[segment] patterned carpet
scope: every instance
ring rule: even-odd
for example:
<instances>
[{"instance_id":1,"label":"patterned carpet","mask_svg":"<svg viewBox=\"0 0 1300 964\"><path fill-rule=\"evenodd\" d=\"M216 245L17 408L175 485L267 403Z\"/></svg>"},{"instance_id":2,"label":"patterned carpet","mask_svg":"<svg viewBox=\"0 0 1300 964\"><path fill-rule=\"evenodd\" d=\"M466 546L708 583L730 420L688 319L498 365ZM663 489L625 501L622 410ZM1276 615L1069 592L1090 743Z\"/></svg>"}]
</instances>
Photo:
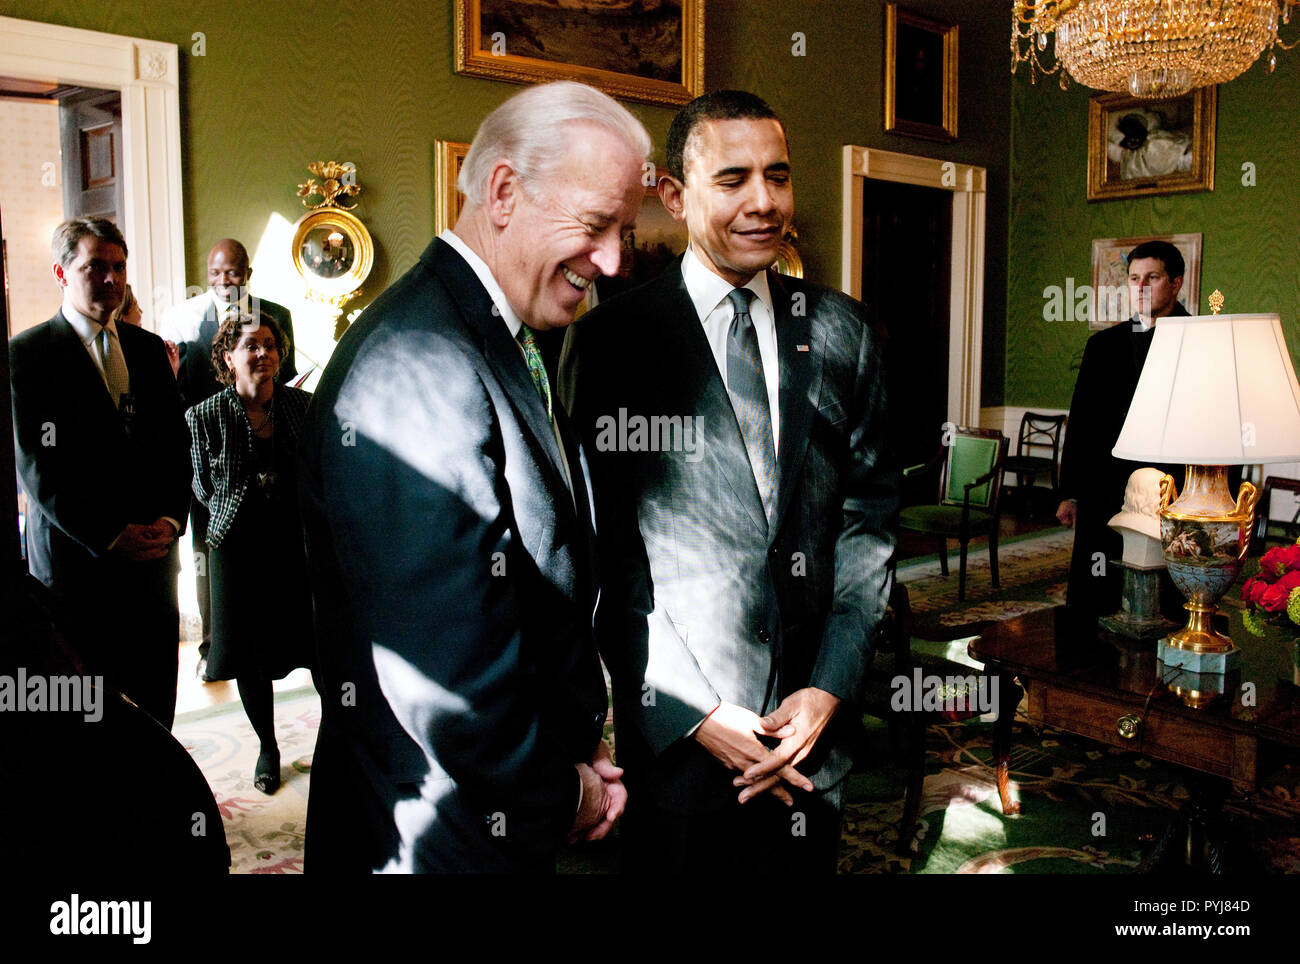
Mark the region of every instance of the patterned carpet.
<instances>
[{"instance_id":1,"label":"patterned carpet","mask_svg":"<svg viewBox=\"0 0 1300 964\"><path fill-rule=\"evenodd\" d=\"M1066 580L1074 533L1066 528L1046 531L1001 542L998 553L1000 589L993 590L987 549L983 539L970 546L967 568L967 599L958 602L958 553L950 552L950 576L941 575L937 555L908 561L898 566L898 578L907 585L918 623L915 635L927 639L948 639L968 628L972 636L981 622L1003 620L1064 603Z\"/></svg>"},{"instance_id":2,"label":"patterned carpet","mask_svg":"<svg viewBox=\"0 0 1300 964\"><path fill-rule=\"evenodd\" d=\"M931 726L927 732L926 776L920 815L909 857L895 855L904 800L904 773L892 764L885 724L870 718L859 771L850 776L839 872L858 874L1025 873L1132 874L1174 814L1189 799L1178 768L1050 730L1034 731L1024 723L1017 725L1011 771L1022 814L1003 817L990 769L992 725L978 720ZM306 806L320 701L310 688L277 694L276 721L283 762L281 790L269 798L250 785L258 744L239 703L181 715L173 731L198 762L218 800L235 873L301 873ZM991 590L985 550L971 554L966 605L956 603L956 574L943 581L933 557L899 567L921 624L917 633L952 642L914 641L914 648L934 659L964 659L965 639L951 637L983 620L1002 619L1058 603L1062 595L1072 533L1054 530L1001 546L1001 592ZM1300 873L1300 765L1275 768L1251 798L1233 795L1227 805L1243 872ZM565 873L608 873L617 869L617 839L564 850L558 866Z\"/></svg>"},{"instance_id":3,"label":"patterned carpet","mask_svg":"<svg viewBox=\"0 0 1300 964\"><path fill-rule=\"evenodd\" d=\"M312 756L320 717L319 698L311 687L276 694L276 735L282 759L281 788L269 797L252 787L253 772L258 753L258 741L240 703L235 702L178 716L173 732L202 769L218 803L232 860L231 873L273 874L302 873L303 841Z\"/></svg>"}]
</instances>

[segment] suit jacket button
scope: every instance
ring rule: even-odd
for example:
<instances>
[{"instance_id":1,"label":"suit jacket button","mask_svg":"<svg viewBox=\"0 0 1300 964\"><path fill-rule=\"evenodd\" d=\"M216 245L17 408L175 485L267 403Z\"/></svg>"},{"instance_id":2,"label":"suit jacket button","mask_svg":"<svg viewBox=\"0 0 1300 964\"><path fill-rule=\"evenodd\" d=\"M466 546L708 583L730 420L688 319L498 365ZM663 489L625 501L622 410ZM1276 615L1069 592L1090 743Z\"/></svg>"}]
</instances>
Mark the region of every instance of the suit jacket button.
<instances>
[{"instance_id":1,"label":"suit jacket button","mask_svg":"<svg viewBox=\"0 0 1300 964\"><path fill-rule=\"evenodd\" d=\"M758 633L758 637L761 642L768 645L771 641L771 635L767 629L761 629Z\"/></svg>"}]
</instances>

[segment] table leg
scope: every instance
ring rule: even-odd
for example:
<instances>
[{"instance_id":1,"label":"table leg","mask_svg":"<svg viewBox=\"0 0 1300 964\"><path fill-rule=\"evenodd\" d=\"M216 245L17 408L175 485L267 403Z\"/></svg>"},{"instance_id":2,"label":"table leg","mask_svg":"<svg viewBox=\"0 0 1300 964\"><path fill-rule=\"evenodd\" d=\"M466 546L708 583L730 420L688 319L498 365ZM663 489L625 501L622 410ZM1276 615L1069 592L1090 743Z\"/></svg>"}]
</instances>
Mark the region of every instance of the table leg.
<instances>
[{"instance_id":1,"label":"table leg","mask_svg":"<svg viewBox=\"0 0 1300 964\"><path fill-rule=\"evenodd\" d=\"M1014 676L1009 674L999 674L999 696L998 715L994 725L993 738L993 754L997 786L1004 815L1012 815L1020 812L1019 803L1010 799L1009 782L1009 769L1012 729L1015 713L1023 693Z\"/></svg>"}]
</instances>

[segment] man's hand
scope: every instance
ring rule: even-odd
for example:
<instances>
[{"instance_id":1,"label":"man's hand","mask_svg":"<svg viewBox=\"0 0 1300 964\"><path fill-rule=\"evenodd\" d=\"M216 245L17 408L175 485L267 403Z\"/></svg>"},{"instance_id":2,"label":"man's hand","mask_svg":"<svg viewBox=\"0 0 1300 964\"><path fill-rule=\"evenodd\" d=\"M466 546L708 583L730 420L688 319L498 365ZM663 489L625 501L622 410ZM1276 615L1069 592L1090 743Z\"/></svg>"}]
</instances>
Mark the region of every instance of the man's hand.
<instances>
[{"instance_id":1,"label":"man's hand","mask_svg":"<svg viewBox=\"0 0 1300 964\"><path fill-rule=\"evenodd\" d=\"M734 781L737 786L748 785L739 797L742 803L773 786L787 771L797 773L793 768L807 756L841 703L839 698L823 690L808 686L789 695L772 714L758 721L767 735L783 738L781 743L764 759L750 766ZM800 774L803 789L812 791L812 782Z\"/></svg>"},{"instance_id":2,"label":"man's hand","mask_svg":"<svg viewBox=\"0 0 1300 964\"><path fill-rule=\"evenodd\" d=\"M585 833L582 839L589 841L599 840L606 836L625 809L628 796L627 791L621 780L624 771L614 764L608 745L602 740L598 744L590 765L591 770L603 781L604 787L605 807L601 819ZM586 794L584 784L584 799Z\"/></svg>"},{"instance_id":3,"label":"man's hand","mask_svg":"<svg viewBox=\"0 0 1300 964\"><path fill-rule=\"evenodd\" d=\"M179 367L179 349L175 342L168 340L164 340L167 357L173 373L173 377L178 377Z\"/></svg>"},{"instance_id":4,"label":"man's hand","mask_svg":"<svg viewBox=\"0 0 1300 964\"><path fill-rule=\"evenodd\" d=\"M783 737L795 731L776 728L776 732L769 732L762 718L752 711L733 704L721 703L695 731L695 739L725 766L732 770L745 771L761 761L770 761L774 755L757 738L756 733L763 732L770 736ZM793 805L793 799L780 780L805 790L812 790L812 782L792 768L780 764L772 767L771 775L761 788L748 785L738 798L742 804L760 792L769 791L787 805ZM747 780L735 785L752 783Z\"/></svg>"},{"instance_id":5,"label":"man's hand","mask_svg":"<svg viewBox=\"0 0 1300 964\"><path fill-rule=\"evenodd\" d=\"M176 537L176 530L168 520L160 518L150 525L128 524L119 537L114 549L121 552L133 561L144 561L162 558Z\"/></svg>"},{"instance_id":6,"label":"man's hand","mask_svg":"<svg viewBox=\"0 0 1300 964\"><path fill-rule=\"evenodd\" d=\"M569 842L573 843L587 832L601 823L609 803L605 780L589 764L582 763L574 765L581 780L582 791L580 804L568 836Z\"/></svg>"},{"instance_id":7,"label":"man's hand","mask_svg":"<svg viewBox=\"0 0 1300 964\"><path fill-rule=\"evenodd\" d=\"M1077 514L1077 502L1072 499L1068 499L1061 502L1056 512L1056 517L1061 524L1072 528L1075 526Z\"/></svg>"}]
</instances>

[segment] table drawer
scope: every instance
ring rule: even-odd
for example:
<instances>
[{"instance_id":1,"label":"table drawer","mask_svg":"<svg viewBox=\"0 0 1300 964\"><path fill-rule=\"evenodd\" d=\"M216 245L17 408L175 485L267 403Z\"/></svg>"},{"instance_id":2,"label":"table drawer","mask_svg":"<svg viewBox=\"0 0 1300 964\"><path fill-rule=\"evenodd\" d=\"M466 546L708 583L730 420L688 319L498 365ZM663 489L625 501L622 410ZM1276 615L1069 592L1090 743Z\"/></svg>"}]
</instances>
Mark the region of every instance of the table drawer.
<instances>
[{"instance_id":1,"label":"table drawer","mask_svg":"<svg viewBox=\"0 0 1300 964\"><path fill-rule=\"evenodd\" d=\"M1193 768L1229 780L1243 788L1255 786L1257 745L1255 736L1208 722L1199 722L1152 709L1147 715L1136 738L1127 739L1120 735L1118 727L1121 716L1141 716L1141 707L1125 701L1033 681L1023 681L1028 691L1028 714L1031 721L1051 726L1114 746L1142 752L1153 757Z\"/></svg>"}]
</instances>

